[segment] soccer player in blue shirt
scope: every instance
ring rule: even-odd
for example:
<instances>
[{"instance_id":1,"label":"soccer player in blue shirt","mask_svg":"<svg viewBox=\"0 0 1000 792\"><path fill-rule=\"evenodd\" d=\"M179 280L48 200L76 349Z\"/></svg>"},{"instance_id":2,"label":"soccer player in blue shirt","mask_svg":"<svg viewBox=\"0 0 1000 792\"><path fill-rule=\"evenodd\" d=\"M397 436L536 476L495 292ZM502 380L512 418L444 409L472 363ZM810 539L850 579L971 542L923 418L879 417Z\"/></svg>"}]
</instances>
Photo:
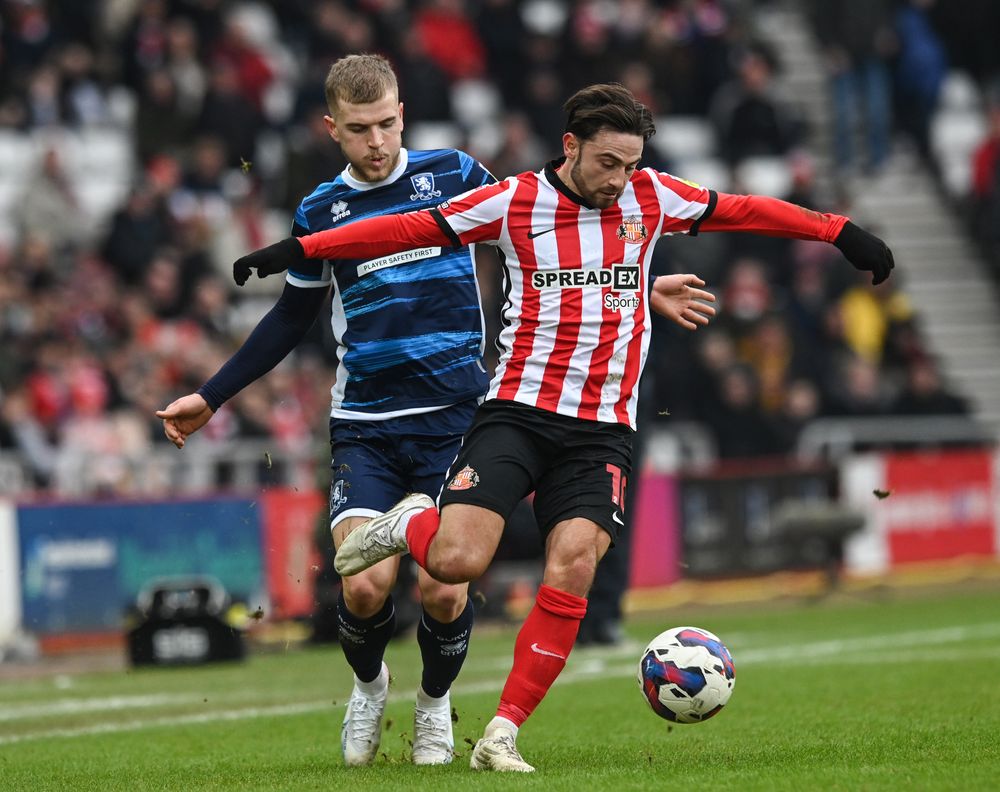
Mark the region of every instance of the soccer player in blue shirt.
<instances>
[{"instance_id":1,"label":"soccer player in blue shirt","mask_svg":"<svg viewBox=\"0 0 1000 792\"><path fill-rule=\"evenodd\" d=\"M330 423L333 477L330 496L331 527L336 547L356 526L384 512L409 492L423 492L435 499L489 381L482 364L484 329L474 268L474 251L467 247L426 248L371 260L329 262L310 260L290 270L280 299L229 361L195 393L184 396L157 413L170 440L179 447L227 400L281 361L309 330L328 294L333 298L332 326L339 352ZM460 150L409 151L402 147L403 113L394 72L384 57L366 54L343 57L331 67L325 87L330 114L324 121L350 164L334 181L320 184L296 211L293 233L301 236L374 216L429 208L496 179L481 164ZM356 677L342 728L342 751L347 766L368 765L379 747L389 675L382 656L394 631L394 605L390 594L400 566L396 556L344 581L338 607L340 643ZM415 764L443 764L452 761L453 739L449 690L466 657L474 617L467 584L450 585L437 582L421 569L418 580L423 610L417 633L424 670L416 702L412 758Z\"/></svg>"}]
</instances>

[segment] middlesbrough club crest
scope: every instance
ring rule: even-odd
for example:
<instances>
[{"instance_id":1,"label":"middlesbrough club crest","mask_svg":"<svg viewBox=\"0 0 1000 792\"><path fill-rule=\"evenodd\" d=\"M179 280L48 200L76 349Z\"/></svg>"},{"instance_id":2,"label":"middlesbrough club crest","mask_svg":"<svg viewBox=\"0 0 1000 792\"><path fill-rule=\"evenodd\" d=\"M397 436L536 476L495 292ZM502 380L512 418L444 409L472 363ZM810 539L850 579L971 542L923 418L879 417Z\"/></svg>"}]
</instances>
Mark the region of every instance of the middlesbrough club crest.
<instances>
[{"instance_id":1,"label":"middlesbrough club crest","mask_svg":"<svg viewBox=\"0 0 1000 792\"><path fill-rule=\"evenodd\" d=\"M410 201L421 200L429 200L441 197L442 193L435 185L434 174L430 172L416 174L411 176L411 183L415 192L410 197Z\"/></svg>"},{"instance_id":2,"label":"middlesbrough club crest","mask_svg":"<svg viewBox=\"0 0 1000 792\"><path fill-rule=\"evenodd\" d=\"M631 216L624 219L618 228L617 233L617 238L628 243L637 244L642 242L647 238L648 234L647 229L640 217Z\"/></svg>"},{"instance_id":3,"label":"middlesbrough club crest","mask_svg":"<svg viewBox=\"0 0 1000 792\"><path fill-rule=\"evenodd\" d=\"M479 481L479 474L470 466L466 466L453 477L448 486L449 490L457 491L468 490L478 485Z\"/></svg>"}]
</instances>

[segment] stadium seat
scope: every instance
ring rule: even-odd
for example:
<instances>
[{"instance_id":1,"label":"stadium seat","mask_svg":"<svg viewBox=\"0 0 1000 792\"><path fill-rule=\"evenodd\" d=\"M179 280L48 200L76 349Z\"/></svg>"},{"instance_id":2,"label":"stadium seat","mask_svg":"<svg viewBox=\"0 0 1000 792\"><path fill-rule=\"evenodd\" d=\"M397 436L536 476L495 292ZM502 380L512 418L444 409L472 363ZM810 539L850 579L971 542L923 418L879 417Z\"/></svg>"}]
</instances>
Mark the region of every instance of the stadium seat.
<instances>
[{"instance_id":1,"label":"stadium seat","mask_svg":"<svg viewBox=\"0 0 1000 792\"><path fill-rule=\"evenodd\" d=\"M709 157L716 152L716 143L715 132L711 125L705 118L694 116L669 116L655 119L657 133L650 139L650 143L660 155L671 161L693 158Z\"/></svg>"},{"instance_id":2,"label":"stadium seat","mask_svg":"<svg viewBox=\"0 0 1000 792\"><path fill-rule=\"evenodd\" d=\"M758 194L781 198L788 196L793 188L793 175L788 163L783 157L750 157L741 162L734 168L734 179L739 192Z\"/></svg>"},{"instance_id":3,"label":"stadium seat","mask_svg":"<svg viewBox=\"0 0 1000 792\"><path fill-rule=\"evenodd\" d=\"M449 122L434 122L422 121L407 126L407 147L415 150L422 149L457 148L461 146L463 141L463 135L461 130L456 124Z\"/></svg>"},{"instance_id":4,"label":"stadium seat","mask_svg":"<svg viewBox=\"0 0 1000 792\"><path fill-rule=\"evenodd\" d=\"M986 136L986 120L978 109L943 109L936 114L931 123L930 136L930 145L935 159L941 166L942 177L946 188L952 197L962 197L967 195L971 186L972 160L973 152Z\"/></svg>"},{"instance_id":5,"label":"stadium seat","mask_svg":"<svg viewBox=\"0 0 1000 792\"><path fill-rule=\"evenodd\" d=\"M673 175L696 183L717 191L728 191L731 183L731 175L730 170L726 163L719 159L711 157L696 157L675 160L671 167Z\"/></svg>"},{"instance_id":6,"label":"stadium seat","mask_svg":"<svg viewBox=\"0 0 1000 792\"><path fill-rule=\"evenodd\" d=\"M127 134L119 130L107 129L84 130L75 137L78 145L77 154L79 158L75 171L87 173L94 177L112 181L125 181L130 180L133 168L132 149Z\"/></svg>"},{"instance_id":7,"label":"stadium seat","mask_svg":"<svg viewBox=\"0 0 1000 792\"><path fill-rule=\"evenodd\" d=\"M493 85L481 80L468 79L456 82L451 88L451 103L454 119L467 129L495 119L500 113L502 106L502 101L498 89Z\"/></svg>"},{"instance_id":8,"label":"stadium seat","mask_svg":"<svg viewBox=\"0 0 1000 792\"><path fill-rule=\"evenodd\" d=\"M11 183L22 184L34 171L35 163L37 159L37 149L31 138L23 134L10 130L0 130L0 183L7 184Z\"/></svg>"},{"instance_id":9,"label":"stadium seat","mask_svg":"<svg viewBox=\"0 0 1000 792\"><path fill-rule=\"evenodd\" d=\"M129 182L98 179L76 178L73 184L73 188L89 220L96 224L102 224L124 203L130 188Z\"/></svg>"}]
</instances>

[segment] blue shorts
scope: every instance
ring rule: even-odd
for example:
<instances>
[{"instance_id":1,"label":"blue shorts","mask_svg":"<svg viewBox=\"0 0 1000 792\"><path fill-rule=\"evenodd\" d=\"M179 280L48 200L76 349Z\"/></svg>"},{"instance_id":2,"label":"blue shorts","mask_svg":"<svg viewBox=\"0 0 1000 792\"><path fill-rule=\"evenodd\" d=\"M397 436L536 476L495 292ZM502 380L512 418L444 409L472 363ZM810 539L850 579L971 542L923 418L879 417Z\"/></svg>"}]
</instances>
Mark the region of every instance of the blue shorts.
<instances>
[{"instance_id":1,"label":"blue shorts","mask_svg":"<svg viewBox=\"0 0 1000 792\"><path fill-rule=\"evenodd\" d=\"M470 425L478 404L477 398L436 411L377 421L348 420L332 418L330 424L332 474L329 505L331 529L340 521L349 517L373 517L383 513L409 493L421 492L437 500L446 475L460 448L465 430Z\"/></svg>"}]
</instances>

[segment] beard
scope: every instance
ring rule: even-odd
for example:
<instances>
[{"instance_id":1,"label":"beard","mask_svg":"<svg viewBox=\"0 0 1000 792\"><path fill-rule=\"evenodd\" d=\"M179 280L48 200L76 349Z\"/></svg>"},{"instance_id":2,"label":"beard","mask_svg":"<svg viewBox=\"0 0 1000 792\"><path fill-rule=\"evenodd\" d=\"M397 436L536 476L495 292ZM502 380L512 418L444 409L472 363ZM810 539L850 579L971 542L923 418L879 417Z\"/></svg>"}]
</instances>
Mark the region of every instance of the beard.
<instances>
[{"instance_id":1,"label":"beard","mask_svg":"<svg viewBox=\"0 0 1000 792\"><path fill-rule=\"evenodd\" d=\"M570 172L570 176L580 195L586 202L592 206L600 208L606 208L611 206L620 197L621 193L616 193L613 197L603 194L600 192L587 189L582 170L582 157L574 162Z\"/></svg>"}]
</instances>

